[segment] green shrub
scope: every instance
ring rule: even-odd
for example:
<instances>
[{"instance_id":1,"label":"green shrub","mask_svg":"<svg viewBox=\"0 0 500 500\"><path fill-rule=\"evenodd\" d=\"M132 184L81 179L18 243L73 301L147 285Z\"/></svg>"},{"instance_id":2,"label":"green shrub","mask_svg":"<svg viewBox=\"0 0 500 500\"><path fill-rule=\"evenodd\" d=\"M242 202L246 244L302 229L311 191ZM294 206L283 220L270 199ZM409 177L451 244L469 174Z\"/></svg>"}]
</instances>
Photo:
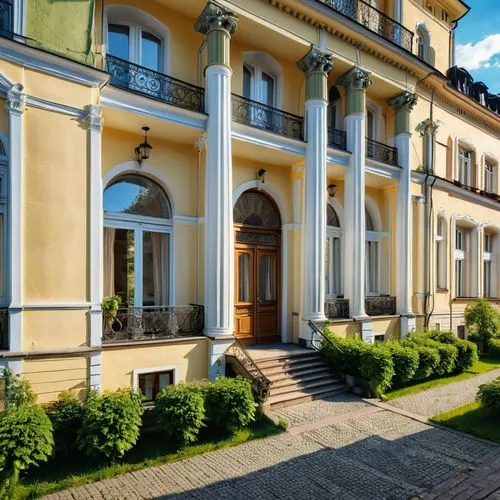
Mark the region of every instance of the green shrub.
<instances>
[{"instance_id":1,"label":"green shrub","mask_svg":"<svg viewBox=\"0 0 500 500\"><path fill-rule=\"evenodd\" d=\"M441 343L450 344L454 344L458 339L455 334L451 331L442 330L430 330L425 332L423 336L431 339Z\"/></svg>"},{"instance_id":2,"label":"green shrub","mask_svg":"<svg viewBox=\"0 0 500 500\"><path fill-rule=\"evenodd\" d=\"M418 369L419 365L419 355L417 351L410 346L406 346L397 341L393 341L386 344L387 348L390 353L394 367L394 383L401 384L413 380Z\"/></svg>"},{"instance_id":3,"label":"green shrub","mask_svg":"<svg viewBox=\"0 0 500 500\"><path fill-rule=\"evenodd\" d=\"M19 472L47 460L52 453L53 445L52 424L43 410L35 405L28 406L24 404L17 407L10 407L0 414L0 498L13 498L13 491L19 479Z\"/></svg>"},{"instance_id":4,"label":"green shrub","mask_svg":"<svg viewBox=\"0 0 500 500\"><path fill-rule=\"evenodd\" d=\"M168 435L172 438L180 445L186 445L193 442L197 439L199 432L202 427L205 414L204 395L205 390L198 386L182 384L168 386L161 391L156 400L157 417L159 422Z\"/></svg>"},{"instance_id":5,"label":"green shrub","mask_svg":"<svg viewBox=\"0 0 500 500\"><path fill-rule=\"evenodd\" d=\"M33 406L36 402L36 397L28 381L21 376L13 373L11 369L4 369L2 373L2 379L4 387L5 409L13 408L17 408L21 406Z\"/></svg>"},{"instance_id":6,"label":"green shrub","mask_svg":"<svg viewBox=\"0 0 500 500\"><path fill-rule=\"evenodd\" d=\"M79 399L70 391L66 391L59 394L58 400L53 402L46 406L45 410L53 425L55 446L57 450L67 453L76 446L78 431L82 425L84 409Z\"/></svg>"},{"instance_id":7,"label":"green shrub","mask_svg":"<svg viewBox=\"0 0 500 500\"><path fill-rule=\"evenodd\" d=\"M116 391L100 395L94 392L90 393L84 405L82 426L78 433L78 447L90 456L102 456L112 460L118 459L134 446L138 439L141 423L141 417L143 413L142 398L141 393L125 389L120 389Z\"/></svg>"},{"instance_id":8,"label":"green shrub","mask_svg":"<svg viewBox=\"0 0 500 500\"><path fill-rule=\"evenodd\" d=\"M417 380L422 380L432 376L440 362L440 358L439 351L435 348L424 344L411 341L405 341L404 344L413 348L419 354L419 364L414 379Z\"/></svg>"},{"instance_id":9,"label":"green shrub","mask_svg":"<svg viewBox=\"0 0 500 500\"><path fill-rule=\"evenodd\" d=\"M498 378L489 383L481 385L477 395L477 399L481 405L487 412L491 414L500 416L500 378Z\"/></svg>"},{"instance_id":10,"label":"green shrub","mask_svg":"<svg viewBox=\"0 0 500 500\"><path fill-rule=\"evenodd\" d=\"M364 350L361 363L360 369L362 377L369 381L372 395L379 396L391 387L393 377L395 373L390 351L386 348L385 344L375 344Z\"/></svg>"},{"instance_id":11,"label":"green shrub","mask_svg":"<svg viewBox=\"0 0 500 500\"><path fill-rule=\"evenodd\" d=\"M248 426L255 418L256 407L252 393L251 386L249 382L241 377L233 378L220 377L206 387L205 399L206 415L208 420L215 423L218 427L223 428L229 432L233 432L240 429Z\"/></svg>"},{"instance_id":12,"label":"green shrub","mask_svg":"<svg viewBox=\"0 0 500 500\"><path fill-rule=\"evenodd\" d=\"M489 353L494 356L500 356L500 339L495 338L491 338L489 344Z\"/></svg>"},{"instance_id":13,"label":"green shrub","mask_svg":"<svg viewBox=\"0 0 500 500\"><path fill-rule=\"evenodd\" d=\"M425 345L437 349L439 354L440 360L438 364L435 369L435 373L442 376L447 375L453 373L456 367L458 352L457 348L451 344L445 344L431 340L430 338L425 341Z\"/></svg>"},{"instance_id":14,"label":"green shrub","mask_svg":"<svg viewBox=\"0 0 500 500\"><path fill-rule=\"evenodd\" d=\"M478 352L478 346L474 343L467 340L457 339L455 344L454 344L457 349L458 353L457 352L456 371L459 372L463 372L470 369L479 359Z\"/></svg>"},{"instance_id":15,"label":"green shrub","mask_svg":"<svg viewBox=\"0 0 500 500\"><path fill-rule=\"evenodd\" d=\"M363 353L370 347L359 339L346 339L340 338L329 332L325 333L326 340L322 340L321 348L322 352L333 369L342 373L358 377L362 377L360 369Z\"/></svg>"},{"instance_id":16,"label":"green shrub","mask_svg":"<svg viewBox=\"0 0 500 500\"><path fill-rule=\"evenodd\" d=\"M500 316L490 303L483 299L478 299L467 305L464 314L466 324L469 331L479 336L479 345L481 352L488 352L490 339L496 336L500 329Z\"/></svg>"}]
</instances>

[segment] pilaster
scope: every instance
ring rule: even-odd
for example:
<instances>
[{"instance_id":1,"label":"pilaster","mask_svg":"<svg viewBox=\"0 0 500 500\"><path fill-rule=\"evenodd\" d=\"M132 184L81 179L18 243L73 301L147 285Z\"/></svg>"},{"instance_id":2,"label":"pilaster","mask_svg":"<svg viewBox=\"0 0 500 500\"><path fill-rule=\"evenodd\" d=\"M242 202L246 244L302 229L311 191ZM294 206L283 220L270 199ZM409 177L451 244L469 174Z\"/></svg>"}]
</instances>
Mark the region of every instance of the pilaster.
<instances>
[{"instance_id":1,"label":"pilaster","mask_svg":"<svg viewBox=\"0 0 500 500\"><path fill-rule=\"evenodd\" d=\"M196 22L195 29L206 35L208 56L205 70L206 86L206 104L208 114L205 195L205 263L204 267L205 327L205 334L214 338L233 335L234 327L234 260L232 192L231 109L231 79L232 73L229 64L231 34L236 30L237 16L216 2L209 1Z\"/></svg>"},{"instance_id":2,"label":"pilaster","mask_svg":"<svg viewBox=\"0 0 500 500\"><path fill-rule=\"evenodd\" d=\"M10 300L9 309L9 350L14 351L22 351L22 316L23 294L23 235L24 225L22 209L23 193L24 143L24 122L25 100L24 87L20 84L16 84L8 91L6 105L9 115L9 132L8 136L9 148L9 169L8 176L9 180L8 205L9 214L8 221L10 248L8 254L8 275Z\"/></svg>"},{"instance_id":3,"label":"pilaster","mask_svg":"<svg viewBox=\"0 0 500 500\"><path fill-rule=\"evenodd\" d=\"M327 147L327 78L332 66L332 55L312 45L308 53L297 63L298 68L305 72L306 78L306 121L307 139L305 169L303 238L302 303L302 319L306 321L326 321L324 312L325 292L324 278L325 272L326 212L326 169ZM302 329L303 334L308 329Z\"/></svg>"},{"instance_id":4,"label":"pilaster","mask_svg":"<svg viewBox=\"0 0 500 500\"><path fill-rule=\"evenodd\" d=\"M402 316L401 327L401 335L404 339L409 329L414 328L414 315L412 309L412 211L411 188L411 150L410 114L417 101L417 95L408 92L404 92L388 101L389 106L393 107L396 115L395 124L395 145L398 150L398 158L401 169L400 182L398 188L396 224L396 237L397 241L396 248L396 288L397 312Z\"/></svg>"},{"instance_id":5,"label":"pilaster","mask_svg":"<svg viewBox=\"0 0 500 500\"><path fill-rule=\"evenodd\" d=\"M366 90L372 83L370 73L358 67L354 67L337 81L337 85L343 86L346 90L346 110L345 127L347 139L347 148L351 153L349 166L345 178L344 198L345 230L344 234L346 251L344 261L344 296L350 300L350 316L356 318L362 318L366 316L365 307L365 234L366 230L365 215L365 166L366 150L365 127L365 110Z\"/></svg>"}]
</instances>

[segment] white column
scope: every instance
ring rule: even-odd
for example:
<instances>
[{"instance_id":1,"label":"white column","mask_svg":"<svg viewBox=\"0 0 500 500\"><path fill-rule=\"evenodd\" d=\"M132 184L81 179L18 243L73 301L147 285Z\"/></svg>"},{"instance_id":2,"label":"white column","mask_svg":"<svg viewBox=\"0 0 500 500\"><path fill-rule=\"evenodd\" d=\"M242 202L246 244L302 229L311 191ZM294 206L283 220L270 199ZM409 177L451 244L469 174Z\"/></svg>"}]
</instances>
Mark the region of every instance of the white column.
<instances>
[{"instance_id":1,"label":"white column","mask_svg":"<svg viewBox=\"0 0 500 500\"><path fill-rule=\"evenodd\" d=\"M232 183L231 122L231 69L222 65L212 65L206 68L206 94L208 115L205 196L205 334L211 337L233 334L234 302L234 265Z\"/></svg>"},{"instance_id":2,"label":"white column","mask_svg":"<svg viewBox=\"0 0 500 500\"><path fill-rule=\"evenodd\" d=\"M24 199L23 192L23 171L24 155L23 151L24 135L23 127L25 104L25 97L22 84L17 84L12 87L7 96L6 107L9 112L9 167L8 176L9 180L8 207L8 220L10 248L8 252L8 268L10 300L9 309L9 351L18 352L22 350L22 317L23 295L23 230L24 226L23 221L22 204Z\"/></svg>"}]
</instances>

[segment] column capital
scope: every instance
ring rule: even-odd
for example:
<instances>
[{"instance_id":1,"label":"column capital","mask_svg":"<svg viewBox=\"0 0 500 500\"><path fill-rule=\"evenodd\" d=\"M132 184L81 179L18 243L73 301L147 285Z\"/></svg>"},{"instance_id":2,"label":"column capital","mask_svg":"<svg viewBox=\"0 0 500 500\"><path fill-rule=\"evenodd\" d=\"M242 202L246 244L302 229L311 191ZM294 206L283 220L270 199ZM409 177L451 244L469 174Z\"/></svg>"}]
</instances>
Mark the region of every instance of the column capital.
<instances>
[{"instance_id":1,"label":"column capital","mask_svg":"<svg viewBox=\"0 0 500 500\"><path fill-rule=\"evenodd\" d=\"M195 26L195 31L205 34L213 30L224 30L230 35L236 31L237 23L237 14L229 10L216 2L210 0L205 6L202 12L196 21Z\"/></svg>"},{"instance_id":2,"label":"column capital","mask_svg":"<svg viewBox=\"0 0 500 500\"><path fill-rule=\"evenodd\" d=\"M327 51L322 50L318 47L312 44L310 49L304 57L297 62L297 67L302 71L307 74L315 72L321 72L328 75L333 66L333 54Z\"/></svg>"},{"instance_id":3,"label":"column capital","mask_svg":"<svg viewBox=\"0 0 500 500\"><path fill-rule=\"evenodd\" d=\"M418 99L416 94L406 91L388 100L387 102L389 106L397 110L404 110L409 113L413 108L416 104Z\"/></svg>"},{"instance_id":4,"label":"column capital","mask_svg":"<svg viewBox=\"0 0 500 500\"><path fill-rule=\"evenodd\" d=\"M26 96L23 92L24 88L22 84L19 83L12 86L10 90L7 93L7 99L5 105L9 112L14 113L20 115L25 111L25 106Z\"/></svg>"},{"instance_id":5,"label":"column capital","mask_svg":"<svg viewBox=\"0 0 500 500\"><path fill-rule=\"evenodd\" d=\"M430 135L435 136L439 127L439 123L433 121L429 118L427 118L418 125L417 129L422 133L425 135Z\"/></svg>"},{"instance_id":6,"label":"column capital","mask_svg":"<svg viewBox=\"0 0 500 500\"><path fill-rule=\"evenodd\" d=\"M89 131L93 131L101 133L103 125L102 110L101 106L91 104L86 106L85 109L88 112L81 119L82 126Z\"/></svg>"},{"instance_id":7,"label":"column capital","mask_svg":"<svg viewBox=\"0 0 500 500\"><path fill-rule=\"evenodd\" d=\"M337 80L336 85L343 86L346 90L348 92L355 90L364 90L370 86L371 86L373 82L371 77L371 73L366 71L359 67L355 66Z\"/></svg>"}]
</instances>

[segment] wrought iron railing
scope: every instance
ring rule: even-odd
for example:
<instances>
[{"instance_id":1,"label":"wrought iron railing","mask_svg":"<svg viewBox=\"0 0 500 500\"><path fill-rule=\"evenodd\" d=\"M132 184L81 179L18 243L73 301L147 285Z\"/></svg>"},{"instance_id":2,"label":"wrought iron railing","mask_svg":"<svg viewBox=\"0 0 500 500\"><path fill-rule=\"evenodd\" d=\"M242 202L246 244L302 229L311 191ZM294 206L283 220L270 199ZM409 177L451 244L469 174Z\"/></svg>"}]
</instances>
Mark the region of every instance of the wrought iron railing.
<instances>
[{"instance_id":1,"label":"wrought iron railing","mask_svg":"<svg viewBox=\"0 0 500 500\"><path fill-rule=\"evenodd\" d=\"M194 85L125 60L113 56L107 55L106 60L107 71L111 76L111 85L121 88L165 102L172 105L194 111L204 112L204 89Z\"/></svg>"},{"instance_id":2,"label":"wrought iron railing","mask_svg":"<svg viewBox=\"0 0 500 500\"><path fill-rule=\"evenodd\" d=\"M191 305L187 306L163 306L120 308L114 317L104 316L103 342L166 339L201 335L204 327L204 307L200 305Z\"/></svg>"},{"instance_id":3,"label":"wrought iron railing","mask_svg":"<svg viewBox=\"0 0 500 500\"><path fill-rule=\"evenodd\" d=\"M304 140L304 118L241 96L233 94L232 98L233 110L233 119L234 121L272 132L294 139Z\"/></svg>"},{"instance_id":4,"label":"wrought iron railing","mask_svg":"<svg viewBox=\"0 0 500 500\"><path fill-rule=\"evenodd\" d=\"M369 297L365 297L365 309L366 313L370 316L391 315L396 315L396 297L388 296L371 296Z\"/></svg>"},{"instance_id":5,"label":"wrought iron railing","mask_svg":"<svg viewBox=\"0 0 500 500\"><path fill-rule=\"evenodd\" d=\"M325 314L328 319L338 319L349 318L349 299L339 298L332 299L325 299Z\"/></svg>"},{"instance_id":6,"label":"wrought iron railing","mask_svg":"<svg viewBox=\"0 0 500 500\"><path fill-rule=\"evenodd\" d=\"M328 127L328 146L331 147L346 151L347 147L346 146L346 131L336 129L332 127Z\"/></svg>"},{"instance_id":7,"label":"wrought iron railing","mask_svg":"<svg viewBox=\"0 0 500 500\"><path fill-rule=\"evenodd\" d=\"M397 148L389 146L385 144L379 142L372 139L366 138L366 156L377 161L391 165L396 166L398 165L398 152Z\"/></svg>"},{"instance_id":8,"label":"wrought iron railing","mask_svg":"<svg viewBox=\"0 0 500 500\"><path fill-rule=\"evenodd\" d=\"M12 38L13 34L13 0L0 0L0 36L8 38Z\"/></svg>"},{"instance_id":9,"label":"wrought iron railing","mask_svg":"<svg viewBox=\"0 0 500 500\"><path fill-rule=\"evenodd\" d=\"M328 343L328 344L341 352L343 352L341 348L329 339L323 332L322 328L312 321L308 321L308 325L311 329L311 334L310 347L315 350L320 351L322 343Z\"/></svg>"},{"instance_id":10,"label":"wrought iron railing","mask_svg":"<svg viewBox=\"0 0 500 500\"><path fill-rule=\"evenodd\" d=\"M412 52L414 33L406 28L404 26L363 0L317 0L333 10L353 20L362 25L371 31L376 33L385 39L401 47L409 52Z\"/></svg>"},{"instance_id":11,"label":"wrought iron railing","mask_svg":"<svg viewBox=\"0 0 500 500\"><path fill-rule=\"evenodd\" d=\"M233 343L225 352L225 357L232 357L238 361L247 374L251 381L252 389L255 397L258 402L264 402L269 395L272 381L267 378L259 368L255 362L248 353L244 345L239 340L235 338Z\"/></svg>"},{"instance_id":12,"label":"wrought iron railing","mask_svg":"<svg viewBox=\"0 0 500 500\"><path fill-rule=\"evenodd\" d=\"M6 350L9 348L8 333L8 309L0 309L0 350Z\"/></svg>"}]
</instances>

